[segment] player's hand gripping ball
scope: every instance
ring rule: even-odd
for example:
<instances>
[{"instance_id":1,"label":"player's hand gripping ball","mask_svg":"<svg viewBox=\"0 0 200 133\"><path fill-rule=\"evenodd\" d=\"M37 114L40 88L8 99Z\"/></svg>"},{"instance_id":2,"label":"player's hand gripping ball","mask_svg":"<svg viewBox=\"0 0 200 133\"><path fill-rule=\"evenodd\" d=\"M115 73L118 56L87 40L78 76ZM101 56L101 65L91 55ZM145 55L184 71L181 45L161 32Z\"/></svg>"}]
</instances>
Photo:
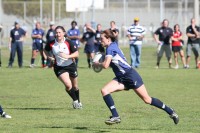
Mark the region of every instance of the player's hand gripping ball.
<instances>
[{"instance_id":1,"label":"player's hand gripping ball","mask_svg":"<svg viewBox=\"0 0 200 133\"><path fill-rule=\"evenodd\" d=\"M92 66L93 70L97 73L101 72L103 68L101 67L103 66L95 65L94 63L97 62L102 63L104 61L105 57L106 56L102 55L99 51L98 53L96 53L93 60L93 64Z\"/></svg>"}]
</instances>

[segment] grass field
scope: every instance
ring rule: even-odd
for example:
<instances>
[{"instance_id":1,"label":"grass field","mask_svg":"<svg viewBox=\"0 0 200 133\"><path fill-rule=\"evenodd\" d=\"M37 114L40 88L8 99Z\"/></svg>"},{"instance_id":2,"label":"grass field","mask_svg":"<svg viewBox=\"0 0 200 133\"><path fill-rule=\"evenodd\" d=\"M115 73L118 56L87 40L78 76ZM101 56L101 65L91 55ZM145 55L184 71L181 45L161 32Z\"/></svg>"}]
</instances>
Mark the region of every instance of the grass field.
<instances>
[{"instance_id":1,"label":"grass field","mask_svg":"<svg viewBox=\"0 0 200 133\"><path fill-rule=\"evenodd\" d=\"M73 110L71 104L71 100L64 90L64 86L57 79L51 69L43 69L39 67L32 69L27 66L29 66L31 49L28 47L24 47L24 68L20 69L17 66L17 58L15 58L15 63L13 68L11 69L6 68L9 56L9 51L5 48L1 48L3 66L0 69L0 104L4 107L4 111L11 115L12 119L0 119L0 133L10 133L14 132L21 133L47 133L64 132L68 133L75 132L84 132L99 133L103 132L118 133L200 133L200 117L199 113L200 109L200 70L194 69L194 57L192 56L191 65L190 63L191 69L168 69L168 65L164 56L162 60L160 69L154 69L156 61L155 51L155 47L143 47L142 56L142 64L140 69L137 69L143 78L144 81L150 95L158 98L168 105L174 108L179 115L180 119L180 123L176 126L165 112L154 107L144 104L132 90L112 94L117 108L122 120L120 124L109 126L105 125L104 122L110 115L110 113L102 98L100 91L102 86L113 78L113 74L111 69L104 70L98 74L87 68L85 56L82 49L80 50L79 75L79 82L80 94L83 105L84 106L82 110ZM129 48L122 48L128 60L129 60ZM38 56L35 64L40 64Z\"/></svg>"}]
</instances>

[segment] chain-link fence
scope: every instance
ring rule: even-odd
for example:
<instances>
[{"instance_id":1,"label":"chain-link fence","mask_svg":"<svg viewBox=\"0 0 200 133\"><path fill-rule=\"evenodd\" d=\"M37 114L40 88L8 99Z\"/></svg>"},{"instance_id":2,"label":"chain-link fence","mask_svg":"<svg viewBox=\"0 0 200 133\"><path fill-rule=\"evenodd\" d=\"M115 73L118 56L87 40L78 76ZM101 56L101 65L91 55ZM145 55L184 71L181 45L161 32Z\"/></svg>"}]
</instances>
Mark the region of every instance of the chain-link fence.
<instances>
[{"instance_id":1,"label":"chain-link fence","mask_svg":"<svg viewBox=\"0 0 200 133\"><path fill-rule=\"evenodd\" d=\"M136 16L140 18L140 24L146 27L147 31L147 34L145 38L145 43L149 43L149 44L153 42L152 34L160 25L162 19L167 18L170 23L170 28L177 23L179 24L183 33L185 33L186 26L188 26L190 20L193 16L193 12L194 4L193 0L162 0L163 2L161 6L160 0L104 0L104 10L94 10L93 11L91 7L87 12L77 12L72 13L66 12L66 5L65 0L55 0L55 21L56 25L62 25L69 30L71 21L75 19L81 28L86 22L90 22L94 19L95 24L101 23L104 30L110 27L109 22L114 19L120 31L120 42L124 45L128 44L126 36L126 30L128 26L132 24L133 20ZM52 0L43 0L41 4L41 0L34 1L30 1L26 0L22 1L1 0L2 2L1 17L0 21L3 26L2 37L3 43L1 44L6 44L8 39L10 30L12 27L15 20L19 20L21 26L27 30L29 39L35 21L42 21L43 27L46 31L48 29L48 25L52 18Z\"/></svg>"}]
</instances>

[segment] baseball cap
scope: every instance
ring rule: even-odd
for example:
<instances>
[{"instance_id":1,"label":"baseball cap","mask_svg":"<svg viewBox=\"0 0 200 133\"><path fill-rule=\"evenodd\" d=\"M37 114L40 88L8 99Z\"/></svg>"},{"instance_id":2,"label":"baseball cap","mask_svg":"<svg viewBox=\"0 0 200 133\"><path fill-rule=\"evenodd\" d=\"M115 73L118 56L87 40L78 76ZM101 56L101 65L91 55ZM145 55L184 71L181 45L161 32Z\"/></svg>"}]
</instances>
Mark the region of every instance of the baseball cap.
<instances>
[{"instance_id":1,"label":"baseball cap","mask_svg":"<svg viewBox=\"0 0 200 133\"><path fill-rule=\"evenodd\" d=\"M135 16L134 21L139 21L139 17L136 17Z\"/></svg>"},{"instance_id":2,"label":"baseball cap","mask_svg":"<svg viewBox=\"0 0 200 133\"><path fill-rule=\"evenodd\" d=\"M19 21L16 20L14 23L14 25L19 24Z\"/></svg>"},{"instance_id":3,"label":"baseball cap","mask_svg":"<svg viewBox=\"0 0 200 133\"><path fill-rule=\"evenodd\" d=\"M54 22L52 21L51 20L50 25L54 25Z\"/></svg>"}]
</instances>

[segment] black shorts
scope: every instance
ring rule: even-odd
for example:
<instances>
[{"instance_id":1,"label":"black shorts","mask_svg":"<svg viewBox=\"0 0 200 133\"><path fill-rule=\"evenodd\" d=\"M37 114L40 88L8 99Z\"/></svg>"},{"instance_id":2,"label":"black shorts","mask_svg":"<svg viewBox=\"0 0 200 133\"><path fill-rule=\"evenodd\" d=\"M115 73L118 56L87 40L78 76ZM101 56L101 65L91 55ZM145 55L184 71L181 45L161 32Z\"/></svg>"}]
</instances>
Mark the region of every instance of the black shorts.
<instances>
[{"instance_id":1,"label":"black shorts","mask_svg":"<svg viewBox=\"0 0 200 133\"><path fill-rule=\"evenodd\" d=\"M78 76L77 69L75 63L73 63L68 66L60 66L54 65L54 72L57 77L58 77L62 74L66 72L70 74L68 75L73 78L79 77Z\"/></svg>"},{"instance_id":2,"label":"black shorts","mask_svg":"<svg viewBox=\"0 0 200 133\"><path fill-rule=\"evenodd\" d=\"M172 51L175 52L180 52L182 50L182 46L172 46Z\"/></svg>"},{"instance_id":3,"label":"black shorts","mask_svg":"<svg viewBox=\"0 0 200 133\"><path fill-rule=\"evenodd\" d=\"M41 51L43 50L43 43L35 42L32 44L32 50L36 50Z\"/></svg>"}]
</instances>

